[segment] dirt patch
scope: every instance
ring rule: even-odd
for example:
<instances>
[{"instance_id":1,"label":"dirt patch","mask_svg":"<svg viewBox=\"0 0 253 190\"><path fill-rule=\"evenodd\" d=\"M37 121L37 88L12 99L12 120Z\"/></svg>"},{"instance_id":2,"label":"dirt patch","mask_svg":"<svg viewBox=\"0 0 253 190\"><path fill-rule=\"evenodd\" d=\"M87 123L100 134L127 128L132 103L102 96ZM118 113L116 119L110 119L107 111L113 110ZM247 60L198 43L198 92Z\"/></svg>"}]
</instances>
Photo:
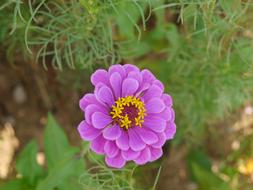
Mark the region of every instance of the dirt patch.
<instances>
[{"instance_id":1,"label":"dirt patch","mask_svg":"<svg viewBox=\"0 0 253 190\"><path fill-rule=\"evenodd\" d=\"M82 114L79 109L78 104L80 96L81 96L73 86L63 84L57 80L58 76L54 70L45 71L41 66L32 67L28 64L18 65L16 68L8 64L2 64L0 67L0 126L3 127L6 122L11 123L14 127L17 136L22 147L31 139L35 138L39 144L41 149L43 142L43 133L46 121L47 114L49 111L53 113L56 118L67 133L72 144L78 145L80 141L77 134L76 127L82 118ZM83 90L86 88L84 84Z\"/></svg>"}]
</instances>

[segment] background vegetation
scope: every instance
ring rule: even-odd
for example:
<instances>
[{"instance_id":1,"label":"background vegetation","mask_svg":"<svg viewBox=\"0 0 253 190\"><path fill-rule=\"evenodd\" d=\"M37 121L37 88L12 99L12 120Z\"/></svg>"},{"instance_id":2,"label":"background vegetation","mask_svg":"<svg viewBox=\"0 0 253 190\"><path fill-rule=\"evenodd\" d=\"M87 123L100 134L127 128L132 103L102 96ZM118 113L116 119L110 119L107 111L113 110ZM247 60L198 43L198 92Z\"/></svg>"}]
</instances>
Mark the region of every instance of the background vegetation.
<instances>
[{"instance_id":1,"label":"background vegetation","mask_svg":"<svg viewBox=\"0 0 253 190\"><path fill-rule=\"evenodd\" d=\"M33 72L40 72L38 68L54 72L54 76L61 86L71 85L73 90L79 92L79 96L85 92L92 90L89 84L89 75L97 68L106 68L113 64L133 63L141 68L150 68L166 86L166 91L173 96L176 114L177 133L175 139L165 147L165 154L163 159L147 166L135 168L132 164L122 171L114 171L106 167L103 163L103 159L94 155L88 151L87 144L83 144L78 147L69 145L67 138L57 124L52 115L49 115L44 137L44 150L46 157L47 167L42 167L38 165L35 158L38 149L35 141L30 142L20 153L16 162L16 172L23 177L5 182L2 188L7 189L100 189L154 189L158 188L173 189L164 183L158 184L159 175L163 170L169 152L171 157L185 148L185 153L182 160L186 166L188 180L194 182L199 189L252 189L252 182L249 177L244 177L245 172L240 173L238 166L245 159L253 158L251 133L242 135L235 130L231 133L218 127L220 122L225 120L228 126L240 119L239 109L248 103L252 102L253 66L253 3L249 0L111 0L22 0L4 0L0 6L0 26L1 56L6 59L6 63L2 62L1 67L8 63L15 67L24 67L24 62L31 66ZM224 138L231 138L242 145L237 150L223 149ZM51 112L57 98L46 94L43 99L43 104ZM149 182L139 177L147 170L151 173ZM214 163L219 160L219 169L213 170ZM166 177L159 179L167 181ZM216 144L210 146L208 142Z\"/></svg>"}]
</instances>

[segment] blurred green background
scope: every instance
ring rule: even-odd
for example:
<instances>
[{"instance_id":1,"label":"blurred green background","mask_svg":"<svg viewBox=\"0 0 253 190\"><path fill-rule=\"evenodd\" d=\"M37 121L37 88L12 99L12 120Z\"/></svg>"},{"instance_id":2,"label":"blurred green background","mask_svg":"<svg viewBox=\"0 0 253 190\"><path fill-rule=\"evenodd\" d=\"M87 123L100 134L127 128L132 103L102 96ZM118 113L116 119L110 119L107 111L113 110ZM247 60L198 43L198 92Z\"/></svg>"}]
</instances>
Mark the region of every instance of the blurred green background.
<instances>
[{"instance_id":1,"label":"blurred green background","mask_svg":"<svg viewBox=\"0 0 253 190\"><path fill-rule=\"evenodd\" d=\"M205 190L253 190L253 109L252 105L253 91L253 2L248 0L42 0L2 0L0 4L0 131L0 190L49 190L114 189ZM89 79L91 73L98 68L107 68L113 64L124 64L126 63L136 64L139 68L148 68L164 83L166 91L173 97L176 115L177 133L174 139L165 145L163 158L153 163L138 167L131 163L123 170L113 170L106 167L102 158L90 152L87 143L81 141L75 128L83 116L78 107L78 100L85 93L93 91Z\"/></svg>"}]
</instances>

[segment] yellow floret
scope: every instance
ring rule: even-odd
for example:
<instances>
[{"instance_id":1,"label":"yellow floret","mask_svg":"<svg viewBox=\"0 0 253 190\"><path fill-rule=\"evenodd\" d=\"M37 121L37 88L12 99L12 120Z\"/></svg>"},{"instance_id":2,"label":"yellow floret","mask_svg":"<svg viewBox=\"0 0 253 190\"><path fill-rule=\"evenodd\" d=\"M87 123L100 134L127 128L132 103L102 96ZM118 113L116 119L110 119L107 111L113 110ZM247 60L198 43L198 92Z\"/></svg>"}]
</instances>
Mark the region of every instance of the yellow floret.
<instances>
[{"instance_id":1,"label":"yellow floret","mask_svg":"<svg viewBox=\"0 0 253 190\"><path fill-rule=\"evenodd\" d=\"M146 111L144 103L139 99L141 98L137 98L133 96L127 96L123 98L117 98L119 99L115 101L115 105L112 106L110 114L113 119L116 119L117 123L119 121L120 128L121 127L127 129L133 126L140 126L141 128L143 121L144 123L144 118L146 114ZM128 115L123 115L123 111L125 106L134 106L137 110L138 108L138 117L134 118L134 123L132 123L131 119L130 121Z\"/></svg>"}]
</instances>

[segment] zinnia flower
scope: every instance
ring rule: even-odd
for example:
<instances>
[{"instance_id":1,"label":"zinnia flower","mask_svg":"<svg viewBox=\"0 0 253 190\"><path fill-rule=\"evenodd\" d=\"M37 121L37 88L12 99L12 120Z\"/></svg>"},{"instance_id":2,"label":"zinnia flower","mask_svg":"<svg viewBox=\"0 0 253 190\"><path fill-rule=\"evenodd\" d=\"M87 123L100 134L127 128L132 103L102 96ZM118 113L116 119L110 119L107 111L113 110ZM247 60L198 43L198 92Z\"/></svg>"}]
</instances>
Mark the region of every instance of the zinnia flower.
<instances>
[{"instance_id":1,"label":"zinnia flower","mask_svg":"<svg viewBox=\"0 0 253 190\"><path fill-rule=\"evenodd\" d=\"M172 139L176 131L176 127L174 121L175 116L172 107L172 100L170 96L164 93L164 87L162 83L154 77L154 76L149 70L145 69L141 71L134 65L127 64L125 65L114 65L110 67L108 71L101 69L92 74L91 81L95 88L94 93L90 93L83 96L79 103L80 107L84 112L85 118L78 126L78 130L82 139L90 142L90 149L98 154L104 154L106 165L117 168L121 168L129 161L133 160L136 164L141 165L155 160L161 157L163 153L162 148L166 140Z\"/></svg>"}]
</instances>

